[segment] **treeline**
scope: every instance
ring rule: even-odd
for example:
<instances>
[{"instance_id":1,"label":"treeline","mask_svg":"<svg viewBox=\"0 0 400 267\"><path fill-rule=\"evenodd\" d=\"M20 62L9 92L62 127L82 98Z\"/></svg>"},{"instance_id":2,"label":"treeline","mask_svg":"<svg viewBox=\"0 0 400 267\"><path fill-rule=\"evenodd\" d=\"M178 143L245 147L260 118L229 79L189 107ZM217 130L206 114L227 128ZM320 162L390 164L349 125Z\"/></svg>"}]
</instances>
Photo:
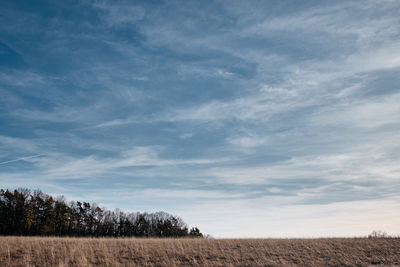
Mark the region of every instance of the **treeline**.
<instances>
[{"instance_id":1,"label":"treeline","mask_svg":"<svg viewBox=\"0 0 400 267\"><path fill-rule=\"evenodd\" d=\"M27 189L21 189L12 191L0 189L0 235L27 235L50 236L69 236L118 237L201 237L203 236L197 227L189 229L185 222L179 217L164 212L148 213L127 213L119 210L111 211L100 207L93 203L74 201L67 203L64 197L55 198L40 191L34 191L33 193Z\"/></svg>"}]
</instances>

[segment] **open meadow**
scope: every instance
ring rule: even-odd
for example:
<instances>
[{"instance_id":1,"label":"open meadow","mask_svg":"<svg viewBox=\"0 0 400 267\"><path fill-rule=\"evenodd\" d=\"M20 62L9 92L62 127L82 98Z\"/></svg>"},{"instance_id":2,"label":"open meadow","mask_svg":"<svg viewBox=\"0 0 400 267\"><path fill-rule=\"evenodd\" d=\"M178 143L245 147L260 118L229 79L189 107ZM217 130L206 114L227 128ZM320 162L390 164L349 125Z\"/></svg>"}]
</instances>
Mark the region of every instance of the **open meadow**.
<instances>
[{"instance_id":1,"label":"open meadow","mask_svg":"<svg viewBox=\"0 0 400 267\"><path fill-rule=\"evenodd\" d=\"M312 239L180 239L167 238L163 239L127 238L67 238L45 237L0 237L0 266L400 266L400 238L334 238Z\"/></svg>"}]
</instances>

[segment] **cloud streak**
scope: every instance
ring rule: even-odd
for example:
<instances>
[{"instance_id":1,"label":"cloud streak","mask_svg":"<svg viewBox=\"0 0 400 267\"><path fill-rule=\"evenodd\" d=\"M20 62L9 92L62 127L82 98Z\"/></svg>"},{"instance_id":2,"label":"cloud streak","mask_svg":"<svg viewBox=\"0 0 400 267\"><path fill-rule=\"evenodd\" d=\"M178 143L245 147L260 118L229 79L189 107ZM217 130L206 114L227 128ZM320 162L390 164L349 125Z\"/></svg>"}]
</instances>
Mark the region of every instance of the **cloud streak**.
<instances>
[{"instance_id":1,"label":"cloud streak","mask_svg":"<svg viewBox=\"0 0 400 267\"><path fill-rule=\"evenodd\" d=\"M7 161L0 162L0 165L11 163L19 161L25 161L30 159L40 157L44 155L41 154L37 154L39 155L35 155L24 157L19 158Z\"/></svg>"}]
</instances>

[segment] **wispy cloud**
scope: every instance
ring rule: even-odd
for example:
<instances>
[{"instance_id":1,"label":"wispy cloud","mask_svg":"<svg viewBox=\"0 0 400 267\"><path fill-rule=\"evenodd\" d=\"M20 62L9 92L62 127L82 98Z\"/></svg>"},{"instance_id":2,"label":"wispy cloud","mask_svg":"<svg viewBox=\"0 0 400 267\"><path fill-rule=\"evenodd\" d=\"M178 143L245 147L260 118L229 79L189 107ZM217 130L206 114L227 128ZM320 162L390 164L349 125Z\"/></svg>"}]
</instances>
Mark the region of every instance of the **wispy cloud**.
<instances>
[{"instance_id":1,"label":"wispy cloud","mask_svg":"<svg viewBox=\"0 0 400 267\"><path fill-rule=\"evenodd\" d=\"M104 20L109 27L117 27L132 24L144 18L146 11L142 7L129 4L113 3L111 4L104 1L102 2L96 2L93 6L103 11L104 12L103 16Z\"/></svg>"},{"instance_id":2,"label":"wispy cloud","mask_svg":"<svg viewBox=\"0 0 400 267\"><path fill-rule=\"evenodd\" d=\"M133 147L132 149L124 150L117 156L111 158L107 157L100 158L93 155L78 158L54 153L52 155L35 162L36 166L41 170L40 174L43 178L47 177L58 178L94 178L112 173L125 168L138 167L161 167L185 165L209 165L225 161L228 159L215 158L175 159L167 159L159 156L162 150L161 147Z\"/></svg>"},{"instance_id":3,"label":"wispy cloud","mask_svg":"<svg viewBox=\"0 0 400 267\"><path fill-rule=\"evenodd\" d=\"M0 162L0 166L1 165L14 162L19 161L24 161L34 158L42 156L44 156L40 154L38 155L29 156L25 157L21 157L16 159Z\"/></svg>"}]
</instances>

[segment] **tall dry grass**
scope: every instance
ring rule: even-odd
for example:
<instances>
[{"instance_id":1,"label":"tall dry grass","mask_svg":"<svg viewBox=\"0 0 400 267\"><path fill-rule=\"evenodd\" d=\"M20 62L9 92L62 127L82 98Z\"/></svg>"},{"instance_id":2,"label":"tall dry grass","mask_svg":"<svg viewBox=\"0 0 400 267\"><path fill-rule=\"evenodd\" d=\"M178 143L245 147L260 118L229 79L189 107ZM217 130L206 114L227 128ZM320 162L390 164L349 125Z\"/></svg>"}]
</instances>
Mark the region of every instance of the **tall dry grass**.
<instances>
[{"instance_id":1,"label":"tall dry grass","mask_svg":"<svg viewBox=\"0 0 400 267\"><path fill-rule=\"evenodd\" d=\"M342 238L322 239L141 239L129 238L125 239L105 238L63 238L41 237L0 237L0 266L400 266L400 238L378 238L374 239L360 238L346 239Z\"/></svg>"}]
</instances>

